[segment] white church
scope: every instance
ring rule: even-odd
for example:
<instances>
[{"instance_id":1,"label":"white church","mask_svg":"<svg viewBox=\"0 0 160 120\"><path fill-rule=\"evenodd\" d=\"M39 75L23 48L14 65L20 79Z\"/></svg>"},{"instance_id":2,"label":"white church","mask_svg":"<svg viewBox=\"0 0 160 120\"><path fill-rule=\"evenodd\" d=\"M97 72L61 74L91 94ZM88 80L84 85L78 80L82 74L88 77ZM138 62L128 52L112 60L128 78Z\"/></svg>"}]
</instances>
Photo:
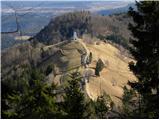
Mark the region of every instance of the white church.
<instances>
[{"instance_id":1,"label":"white church","mask_svg":"<svg viewBox=\"0 0 160 120\"><path fill-rule=\"evenodd\" d=\"M74 30L73 36L73 40L78 40L77 34Z\"/></svg>"}]
</instances>

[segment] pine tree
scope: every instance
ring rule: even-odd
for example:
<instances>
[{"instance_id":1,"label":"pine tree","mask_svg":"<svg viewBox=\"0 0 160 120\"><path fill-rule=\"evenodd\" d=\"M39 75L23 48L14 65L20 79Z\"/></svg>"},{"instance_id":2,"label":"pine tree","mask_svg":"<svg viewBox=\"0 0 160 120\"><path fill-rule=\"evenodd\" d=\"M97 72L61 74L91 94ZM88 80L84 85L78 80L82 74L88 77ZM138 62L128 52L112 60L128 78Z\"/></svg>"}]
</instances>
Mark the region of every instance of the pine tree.
<instances>
[{"instance_id":1,"label":"pine tree","mask_svg":"<svg viewBox=\"0 0 160 120\"><path fill-rule=\"evenodd\" d=\"M121 114L121 118L135 118L138 116L136 114L138 113L135 111L138 103L138 98L137 100L133 99L137 97L136 91L131 88L129 90L125 85L123 88L124 93L122 97L122 101L123 105L122 104L123 112Z\"/></svg>"},{"instance_id":2,"label":"pine tree","mask_svg":"<svg viewBox=\"0 0 160 120\"><path fill-rule=\"evenodd\" d=\"M66 92L64 98L64 110L67 114L67 118L74 119L72 118L77 119L84 118L84 115L86 108L85 98L83 93L81 92L80 87L79 81L80 83L81 77L80 78L79 73L75 72L76 73L72 73L71 76L71 80L69 82L69 86L68 86L65 88Z\"/></svg>"},{"instance_id":3,"label":"pine tree","mask_svg":"<svg viewBox=\"0 0 160 120\"><path fill-rule=\"evenodd\" d=\"M31 71L30 75L28 75L30 79L28 83L26 83L26 88L23 92L17 91L13 92L12 94L8 95L7 100L6 98L9 107L7 110L3 111L3 116L7 118L57 118L61 117L60 111L59 113L58 111L58 107L57 107L54 94L52 94L52 90L56 88L52 87L50 87L46 84L43 81L44 78L42 73L41 73L37 70L35 69Z\"/></svg>"},{"instance_id":4,"label":"pine tree","mask_svg":"<svg viewBox=\"0 0 160 120\"><path fill-rule=\"evenodd\" d=\"M100 70L101 72L104 67L104 65L101 59L99 59L96 65L95 71L95 75L98 76L100 76Z\"/></svg>"},{"instance_id":5,"label":"pine tree","mask_svg":"<svg viewBox=\"0 0 160 120\"><path fill-rule=\"evenodd\" d=\"M105 99L104 96L99 96L97 99L96 103L95 101L95 113L97 117L97 118L102 119L107 118L107 113L109 109L106 105L105 103Z\"/></svg>"},{"instance_id":6,"label":"pine tree","mask_svg":"<svg viewBox=\"0 0 160 120\"><path fill-rule=\"evenodd\" d=\"M131 47L131 52L137 61L135 64L133 62L129 64L131 70L132 70L137 77L138 78L138 82L134 83L129 82L132 88L133 88L138 91L141 96L141 100L139 110L139 117L142 118L158 118L159 110L158 106L159 100L159 79L158 75L159 71L158 69L159 61L159 2L157 1L139 1L141 2L136 2L137 10L138 11L134 11L131 7L128 13L133 19L135 23L133 24L129 24L129 28L135 38L135 39L130 40L133 45L132 49ZM155 91L154 93L151 91Z\"/></svg>"}]
</instances>

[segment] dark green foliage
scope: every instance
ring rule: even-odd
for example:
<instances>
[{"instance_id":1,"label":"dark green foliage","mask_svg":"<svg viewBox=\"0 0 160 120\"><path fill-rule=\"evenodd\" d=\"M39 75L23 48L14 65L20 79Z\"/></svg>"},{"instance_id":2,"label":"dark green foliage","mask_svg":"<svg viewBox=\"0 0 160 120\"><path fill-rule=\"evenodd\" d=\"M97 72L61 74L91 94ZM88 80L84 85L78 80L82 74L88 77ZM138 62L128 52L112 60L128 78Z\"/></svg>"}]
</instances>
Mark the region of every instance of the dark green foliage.
<instances>
[{"instance_id":1,"label":"dark green foliage","mask_svg":"<svg viewBox=\"0 0 160 120\"><path fill-rule=\"evenodd\" d=\"M97 98L97 100L95 104L95 112L98 118L101 119L107 118L107 113L109 110L109 109L106 105L106 100L105 102L104 96L101 96Z\"/></svg>"},{"instance_id":2,"label":"dark green foliage","mask_svg":"<svg viewBox=\"0 0 160 120\"><path fill-rule=\"evenodd\" d=\"M71 80L69 82L69 86L65 88L66 92L65 96L64 97L64 110L67 114L67 118L75 119L78 118L76 119L80 118L84 118L84 113L86 109L86 105L84 95L81 91L80 89L80 85L79 83L81 79L79 75L79 73L75 72L76 73L72 73L71 76Z\"/></svg>"},{"instance_id":3,"label":"dark green foliage","mask_svg":"<svg viewBox=\"0 0 160 120\"><path fill-rule=\"evenodd\" d=\"M104 94L100 96L99 96L96 101L93 101L91 100L88 102L86 112L87 112L89 116L86 118L96 119L94 118L99 119L104 119L108 118L108 112L112 109L114 104L111 99L109 95Z\"/></svg>"},{"instance_id":4,"label":"dark green foliage","mask_svg":"<svg viewBox=\"0 0 160 120\"><path fill-rule=\"evenodd\" d=\"M41 49L41 58L45 58L47 56L46 53L42 47ZM39 43L34 43L37 44Z\"/></svg>"},{"instance_id":5,"label":"dark green foliage","mask_svg":"<svg viewBox=\"0 0 160 120\"><path fill-rule=\"evenodd\" d=\"M89 65L92 61L92 52L90 52L89 57Z\"/></svg>"},{"instance_id":6,"label":"dark green foliage","mask_svg":"<svg viewBox=\"0 0 160 120\"><path fill-rule=\"evenodd\" d=\"M133 100L134 96L137 100L138 98L137 99L136 94L134 90L132 89L128 89L126 86L123 88L124 92L122 99L123 107L123 113L125 113L121 115L123 119L124 118L136 118L136 111L133 111L136 109L137 105L137 104L136 100Z\"/></svg>"},{"instance_id":7,"label":"dark green foliage","mask_svg":"<svg viewBox=\"0 0 160 120\"><path fill-rule=\"evenodd\" d=\"M23 74L19 76L15 74L15 75L10 78L4 79L6 80L1 81L1 88L2 92L1 90L2 95L1 93L2 99L1 97L2 103L1 102L2 106L2 118L7 118L9 117L5 115L4 112L4 111L8 110L10 106L7 103L8 95L15 93L15 91L19 91L17 92L21 93L25 90L27 86L27 81L28 83L27 79L29 78L28 74L30 70L29 68L25 68L25 70L21 73Z\"/></svg>"},{"instance_id":8,"label":"dark green foliage","mask_svg":"<svg viewBox=\"0 0 160 120\"><path fill-rule=\"evenodd\" d=\"M87 58L86 62L87 64L91 64L92 60L92 52L90 52L89 56Z\"/></svg>"},{"instance_id":9,"label":"dark green foliage","mask_svg":"<svg viewBox=\"0 0 160 120\"><path fill-rule=\"evenodd\" d=\"M121 45L125 48L128 49L129 45L128 41L120 35L112 34L108 36L106 36L106 39L112 41L114 43Z\"/></svg>"},{"instance_id":10,"label":"dark green foliage","mask_svg":"<svg viewBox=\"0 0 160 120\"><path fill-rule=\"evenodd\" d=\"M4 114L8 117L6 118L56 118L55 114L59 112L56 112L55 98L51 93L51 89L46 86L47 85L42 84L39 80L35 80L34 82L34 86L33 88L29 86L27 90L24 93L20 94L18 92L14 94L8 96L8 102L11 107L9 110L5 111L4 110Z\"/></svg>"},{"instance_id":11,"label":"dark green foliage","mask_svg":"<svg viewBox=\"0 0 160 120\"><path fill-rule=\"evenodd\" d=\"M133 21L128 17L128 15L123 13L121 14L109 16L102 16L89 13L91 12L85 11L75 11L77 12L68 13L58 16L51 20L49 24L45 27L35 36L31 39L30 40L36 43L35 41L37 41L44 44L54 44L63 41L67 40L71 40L73 36L73 31L77 32L78 37L80 37L84 34L89 34L93 37L97 37L98 36L103 35L109 32L112 34L113 34L119 38L118 43L119 41L124 45L128 44L128 40L130 36L130 34L127 28L127 25L129 21Z\"/></svg>"},{"instance_id":12,"label":"dark green foliage","mask_svg":"<svg viewBox=\"0 0 160 120\"><path fill-rule=\"evenodd\" d=\"M124 94L123 97L122 102L127 105L128 103L129 105L129 101L133 98L134 91L131 89L132 90L127 89L126 85L123 89L124 90Z\"/></svg>"},{"instance_id":13,"label":"dark green foliage","mask_svg":"<svg viewBox=\"0 0 160 120\"><path fill-rule=\"evenodd\" d=\"M111 107L111 103L112 105L113 103L110 97L111 96L109 96L105 94L102 96L98 97L96 101L92 101L92 100L87 101L84 95L80 89L80 85L81 77L79 73L76 72L71 74L71 80L69 81L69 85L70 86L66 87L66 93L64 97L64 112L66 112L67 113L66 118L76 119L83 118L107 118L107 112L109 111L110 107L106 105L109 104Z\"/></svg>"},{"instance_id":14,"label":"dark green foliage","mask_svg":"<svg viewBox=\"0 0 160 120\"><path fill-rule=\"evenodd\" d=\"M132 88L133 88L138 91L142 98L141 99L141 103L142 103L139 109L139 118L158 118L159 110L158 104L159 102L159 74L158 76L159 70L158 66L159 64L159 2L157 1L143 1L139 2L136 2L137 7L138 11L134 11L131 7L128 13L131 17L132 16L135 23L136 24L129 24L129 28L132 32L133 36L137 39L132 39L131 42L134 47L130 49L133 56L134 56L137 61L137 64L131 63L130 66L131 69L137 77L139 81L135 83L133 83L129 82ZM154 93L151 91L153 90L157 91Z\"/></svg>"},{"instance_id":15,"label":"dark green foliage","mask_svg":"<svg viewBox=\"0 0 160 120\"><path fill-rule=\"evenodd\" d=\"M99 59L96 65L95 71L95 75L98 76L100 76L100 70L101 72L104 67L104 64L101 59Z\"/></svg>"},{"instance_id":16,"label":"dark green foliage","mask_svg":"<svg viewBox=\"0 0 160 120\"><path fill-rule=\"evenodd\" d=\"M103 98L105 97L99 97L96 102L91 100L87 101L85 96L81 89L81 77L80 73L76 72L72 73L70 76L69 82L67 86L65 88L64 98L62 101L58 102L57 101L56 95L53 91L57 88L55 85L49 86L44 81L45 77L44 73L38 69L26 67L22 74L20 78L14 80L16 81L19 79L24 81L24 83L22 82L24 84L21 84L21 88L17 87L16 88L17 84L13 87L7 85L6 83L2 82L2 90L3 88L2 97L2 118L29 118L27 119L34 118L53 118L106 118L107 112L109 109L106 105L106 101L110 101ZM6 90L5 92L3 91Z\"/></svg>"},{"instance_id":17,"label":"dark green foliage","mask_svg":"<svg viewBox=\"0 0 160 120\"><path fill-rule=\"evenodd\" d=\"M55 102L55 97L52 93L52 90L56 88L54 88L48 87L44 82L44 75L39 70L33 69L34 70L30 70L30 72L21 76L21 79L25 79L26 77L26 83L22 86L26 88L22 91L13 89L12 92L9 93L2 97L2 99L6 106L4 107L6 108L2 108L2 118L58 118L60 114L61 113L56 110L58 109ZM2 86L2 88L5 88L5 86ZM26 76L27 74L27 78Z\"/></svg>"},{"instance_id":18,"label":"dark green foliage","mask_svg":"<svg viewBox=\"0 0 160 120\"><path fill-rule=\"evenodd\" d=\"M100 76L100 71L97 69L95 69L95 74L96 76Z\"/></svg>"},{"instance_id":19,"label":"dark green foliage","mask_svg":"<svg viewBox=\"0 0 160 120\"><path fill-rule=\"evenodd\" d=\"M85 114L84 112L85 118L90 119L94 119L99 117L96 116L95 109L95 101L94 101L90 99L87 101L86 107Z\"/></svg>"},{"instance_id":20,"label":"dark green foliage","mask_svg":"<svg viewBox=\"0 0 160 120\"><path fill-rule=\"evenodd\" d=\"M100 35L98 35L97 38L99 38L101 40L106 40L106 36Z\"/></svg>"},{"instance_id":21,"label":"dark green foliage","mask_svg":"<svg viewBox=\"0 0 160 120\"><path fill-rule=\"evenodd\" d=\"M47 69L46 70L46 75L49 75L53 70L53 65L48 65Z\"/></svg>"},{"instance_id":22,"label":"dark green foliage","mask_svg":"<svg viewBox=\"0 0 160 120\"><path fill-rule=\"evenodd\" d=\"M121 45L125 48L128 49L130 45L129 44L128 40L123 37L123 36L116 34L113 34L105 36L101 35L98 35L98 38L101 40L106 40L110 41L119 45Z\"/></svg>"},{"instance_id":23,"label":"dark green foliage","mask_svg":"<svg viewBox=\"0 0 160 120\"><path fill-rule=\"evenodd\" d=\"M91 18L90 13L91 12L83 11L79 11L81 12L70 13L62 15L57 17L53 20L51 20L49 24L36 35L35 40L32 41L37 41L41 42L45 44L51 44L56 43L61 41L66 40L72 39L73 35L73 32L76 31L78 36L80 36L87 31L88 31L89 23Z\"/></svg>"}]
</instances>

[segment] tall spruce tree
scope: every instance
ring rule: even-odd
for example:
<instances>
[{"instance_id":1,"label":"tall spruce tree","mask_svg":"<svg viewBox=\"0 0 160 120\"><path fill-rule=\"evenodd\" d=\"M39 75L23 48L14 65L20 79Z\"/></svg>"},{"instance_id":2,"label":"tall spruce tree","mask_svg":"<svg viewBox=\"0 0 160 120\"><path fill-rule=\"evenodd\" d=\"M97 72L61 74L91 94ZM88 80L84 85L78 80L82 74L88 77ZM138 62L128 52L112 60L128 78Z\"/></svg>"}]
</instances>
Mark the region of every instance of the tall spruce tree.
<instances>
[{"instance_id":1,"label":"tall spruce tree","mask_svg":"<svg viewBox=\"0 0 160 120\"><path fill-rule=\"evenodd\" d=\"M67 114L67 118L74 119L72 118L77 119L83 118L85 117L84 115L86 108L85 98L83 93L82 93L80 89L80 85L79 83L81 79L81 77L80 77L78 72L74 72L76 73L72 73L71 76L71 80L69 82L69 86L68 86L65 88L66 92L64 98L64 110Z\"/></svg>"},{"instance_id":2,"label":"tall spruce tree","mask_svg":"<svg viewBox=\"0 0 160 120\"><path fill-rule=\"evenodd\" d=\"M26 89L22 92L17 90L8 95L5 100L7 102L8 108L7 110L3 110L2 113L3 117L6 118L47 118L57 118L62 117L60 113L56 104L55 97L56 96L52 93L52 89L55 89L55 86L50 87L46 84L43 82L44 78L44 74L39 71L40 70L34 69L29 72L31 73L27 73L28 76L26 80L27 81L24 87L26 87ZM24 75L20 77L22 78L21 79L25 78L25 75Z\"/></svg>"},{"instance_id":3,"label":"tall spruce tree","mask_svg":"<svg viewBox=\"0 0 160 120\"><path fill-rule=\"evenodd\" d=\"M131 31L135 39L132 39L131 42L133 45L132 49L131 47L131 52L137 61L135 64L133 62L129 64L130 68L138 78L138 82L134 83L129 82L132 88L136 89L139 93L141 96L140 102L139 111L138 113L140 118L158 118L159 110L158 104L159 102L159 79L158 75L159 71L158 64L159 66L159 2L157 1L139 1L141 2L136 2L137 9L136 11L131 8L129 10L129 15L132 16L133 20L134 20L134 24L129 24L129 28Z\"/></svg>"},{"instance_id":4,"label":"tall spruce tree","mask_svg":"<svg viewBox=\"0 0 160 120\"><path fill-rule=\"evenodd\" d=\"M107 107L106 103L105 105L106 102L104 96L103 95L98 97L96 102L95 103L95 113L98 119L103 119L107 118L107 112L109 111L109 107Z\"/></svg>"}]
</instances>

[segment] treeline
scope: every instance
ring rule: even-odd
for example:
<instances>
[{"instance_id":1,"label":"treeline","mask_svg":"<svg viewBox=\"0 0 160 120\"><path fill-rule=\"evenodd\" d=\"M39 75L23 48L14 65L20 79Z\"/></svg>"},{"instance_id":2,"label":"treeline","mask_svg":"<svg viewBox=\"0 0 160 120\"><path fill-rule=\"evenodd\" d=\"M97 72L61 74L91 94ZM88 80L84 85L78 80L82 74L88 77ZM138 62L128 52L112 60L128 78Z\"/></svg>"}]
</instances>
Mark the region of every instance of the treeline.
<instances>
[{"instance_id":1,"label":"treeline","mask_svg":"<svg viewBox=\"0 0 160 120\"><path fill-rule=\"evenodd\" d=\"M79 11L81 12L77 12L67 13L63 15L57 17L50 21L51 22L34 37L31 39L30 40L36 42L34 43L40 42L48 45L51 44L57 43L61 41L72 39L73 33L75 31L77 32L78 36L79 37L80 37L84 34L89 34L93 37L104 36L106 36L106 39L110 40L123 46L127 46L129 43L129 38L131 37L130 32L128 29L128 23L133 21L132 20L127 14L121 14L108 16L104 16L93 14L87 11ZM113 35L118 37L118 41L114 39L108 39L108 37L113 36Z\"/></svg>"},{"instance_id":2,"label":"treeline","mask_svg":"<svg viewBox=\"0 0 160 120\"><path fill-rule=\"evenodd\" d=\"M128 14L133 17L134 23L134 24L130 23L129 25L129 29L130 29L135 39L131 39L131 42L133 46L130 48L130 50L132 54L137 61L136 63L131 62L129 65L130 69L131 69L138 79L138 82L133 82L135 83L129 82L130 86L139 93L139 107L132 113L134 113L132 117L141 118L159 118L159 105L158 107L159 101L159 50L159 1L142 1L140 2L136 2L136 5L138 9L138 11L133 10L133 8L130 8Z\"/></svg>"},{"instance_id":3,"label":"treeline","mask_svg":"<svg viewBox=\"0 0 160 120\"><path fill-rule=\"evenodd\" d=\"M24 70L24 71L20 77L15 77L14 82L8 81L2 81L2 118L29 118L27 119L34 118L69 118L108 118L107 112L113 107L110 97L107 95L105 95L98 97L96 101L93 101L87 98L86 97L80 86L81 77L79 73L78 72L74 72L70 74L70 78L66 87L64 87L64 93L56 93L57 87L55 84L48 85L45 81L45 73L40 70L35 68L31 68L27 66L23 66ZM57 96L58 96L60 95L62 99L58 99Z\"/></svg>"},{"instance_id":4,"label":"treeline","mask_svg":"<svg viewBox=\"0 0 160 120\"><path fill-rule=\"evenodd\" d=\"M81 11L83 12L68 13L61 16L59 16L50 21L50 23L36 35L33 39L34 42L40 42L46 44L51 44L58 43L58 42L66 40L71 39L72 35L73 37L73 32L76 31L79 37L79 35L81 35L86 32L89 28L88 29L91 19L91 14L89 12Z\"/></svg>"}]
</instances>

